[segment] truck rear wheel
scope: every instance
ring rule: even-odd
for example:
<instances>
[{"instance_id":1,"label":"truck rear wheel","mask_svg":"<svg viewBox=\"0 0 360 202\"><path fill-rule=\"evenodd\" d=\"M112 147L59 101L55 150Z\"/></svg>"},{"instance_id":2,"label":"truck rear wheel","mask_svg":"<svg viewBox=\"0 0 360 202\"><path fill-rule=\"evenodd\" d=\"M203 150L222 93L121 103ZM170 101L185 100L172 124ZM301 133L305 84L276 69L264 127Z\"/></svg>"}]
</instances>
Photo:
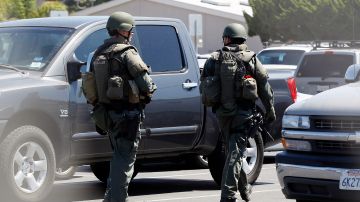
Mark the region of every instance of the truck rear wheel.
<instances>
[{"instance_id":1,"label":"truck rear wheel","mask_svg":"<svg viewBox=\"0 0 360 202\"><path fill-rule=\"evenodd\" d=\"M108 162L100 162L91 164L90 166L93 173L100 181L106 184L107 182L108 177L110 172L110 162L106 161Z\"/></svg>"},{"instance_id":2,"label":"truck rear wheel","mask_svg":"<svg viewBox=\"0 0 360 202\"><path fill-rule=\"evenodd\" d=\"M72 178L76 171L76 166L66 166L68 167L58 168L56 170L55 176L57 180L64 180Z\"/></svg>"},{"instance_id":3,"label":"truck rear wheel","mask_svg":"<svg viewBox=\"0 0 360 202\"><path fill-rule=\"evenodd\" d=\"M246 154L246 160L243 164L243 168L247 175L248 181L251 184L255 182L259 175L262 168L264 155L264 148L263 141L261 135L258 135L253 138L249 139ZM210 172L215 182L220 186L221 184L222 175L223 167L225 163L226 157L225 144L221 141L219 141L217 146L213 153L208 157L208 163Z\"/></svg>"},{"instance_id":4,"label":"truck rear wheel","mask_svg":"<svg viewBox=\"0 0 360 202\"><path fill-rule=\"evenodd\" d=\"M51 190L55 175L55 154L54 149L50 140L47 136L44 131L34 126L21 126L10 133L0 145L0 171L1 185L5 186L0 188L0 192L2 192L1 196L10 196L11 199L3 199L6 201L16 201L39 201L45 198Z\"/></svg>"}]
</instances>

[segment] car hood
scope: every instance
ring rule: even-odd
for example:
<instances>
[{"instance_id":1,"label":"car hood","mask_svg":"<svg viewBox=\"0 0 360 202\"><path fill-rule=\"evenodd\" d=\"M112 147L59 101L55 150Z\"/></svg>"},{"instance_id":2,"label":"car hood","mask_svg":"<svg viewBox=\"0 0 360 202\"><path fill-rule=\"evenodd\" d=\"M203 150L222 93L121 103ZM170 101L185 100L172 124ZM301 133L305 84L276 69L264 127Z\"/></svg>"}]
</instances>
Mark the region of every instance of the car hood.
<instances>
[{"instance_id":1,"label":"car hood","mask_svg":"<svg viewBox=\"0 0 360 202\"><path fill-rule=\"evenodd\" d=\"M0 70L0 92L1 92L18 89L27 87L32 86L43 85L39 83L43 83L40 78L41 78L40 73L29 73L27 72L23 73L12 71L10 72L6 70L7 71Z\"/></svg>"},{"instance_id":2,"label":"car hood","mask_svg":"<svg viewBox=\"0 0 360 202\"><path fill-rule=\"evenodd\" d=\"M360 101L360 82L356 82L339 87L331 89L315 95L312 97L307 99L300 102L295 103L286 110L285 114L304 115L318 115L341 116L360 116L360 109L359 105Z\"/></svg>"}]
</instances>

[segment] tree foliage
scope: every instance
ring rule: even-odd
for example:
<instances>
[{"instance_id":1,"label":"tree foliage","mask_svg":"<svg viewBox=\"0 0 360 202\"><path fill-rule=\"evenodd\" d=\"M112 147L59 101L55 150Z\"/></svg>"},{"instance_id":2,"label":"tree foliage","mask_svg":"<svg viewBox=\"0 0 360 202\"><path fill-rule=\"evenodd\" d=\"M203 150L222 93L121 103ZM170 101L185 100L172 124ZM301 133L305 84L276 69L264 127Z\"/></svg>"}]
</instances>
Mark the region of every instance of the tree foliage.
<instances>
[{"instance_id":1,"label":"tree foliage","mask_svg":"<svg viewBox=\"0 0 360 202\"><path fill-rule=\"evenodd\" d=\"M0 21L2 21L6 19L8 15L8 4L9 0L1 0L0 3Z\"/></svg>"},{"instance_id":2,"label":"tree foliage","mask_svg":"<svg viewBox=\"0 0 360 202\"><path fill-rule=\"evenodd\" d=\"M110 1L111 0L64 0L64 2L68 7L69 12L75 12L81 10L81 8L87 8L93 6Z\"/></svg>"},{"instance_id":3,"label":"tree foliage","mask_svg":"<svg viewBox=\"0 0 360 202\"><path fill-rule=\"evenodd\" d=\"M59 1L47 1L43 2L41 6L37 9L37 1L35 0L0 0L0 21L8 20L13 19L21 19L39 17L44 17L49 16L51 10L67 10L67 9L66 5Z\"/></svg>"},{"instance_id":4,"label":"tree foliage","mask_svg":"<svg viewBox=\"0 0 360 202\"><path fill-rule=\"evenodd\" d=\"M48 2L44 2L38 9L38 13L39 17L40 17L50 16L50 11L54 10L55 11L62 11L67 10L67 6L62 3L57 1L46 1Z\"/></svg>"},{"instance_id":5,"label":"tree foliage","mask_svg":"<svg viewBox=\"0 0 360 202\"><path fill-rule=\"evenodd\" d=\"M288 41L297 40L351 40L360 39L360 1L352 0L248 0L253 10L253 16L244 13L249 30L248 31L250 36L259 35L262 41L275 40Z\"/></svg>"}]
</instances>

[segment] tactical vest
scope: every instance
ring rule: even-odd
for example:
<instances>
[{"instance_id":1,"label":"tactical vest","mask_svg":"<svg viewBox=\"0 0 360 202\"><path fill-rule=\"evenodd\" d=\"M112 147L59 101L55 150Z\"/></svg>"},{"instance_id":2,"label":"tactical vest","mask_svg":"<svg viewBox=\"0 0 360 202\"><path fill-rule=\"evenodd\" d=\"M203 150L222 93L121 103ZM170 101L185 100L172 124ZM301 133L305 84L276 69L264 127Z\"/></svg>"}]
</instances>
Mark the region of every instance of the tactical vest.
<instances>
[{"instance_id":1,"label":"tactical vest","mask_svg":"<svg viewBox=\"0 0 360 202\"><path fill-rule=\"evenodd\" d=\"M244 52L241 51L237 53L230 51L221 51L219 60L220 62L220 71L221 89L223 89L221 93L221 100L222 106L226 109L232 110L236 108L237 103L245 102L254 101L258 98L256 78L255 71L252 66L244 62L240 57Z\"/></svg>"},{"instance_id":2,"label":"tactical vest","mask_svg":"<svg viewBox=\"0 0 360 202\"><path fill-rule=\"evenodd\" d=\"M132 48L136 50L133 46L126 44L114 44L104 50L95 53L94 57L92 61L92 72L90 72L85 76L89 77L93 77L94 84L90 84L86 85L83 81L83 88L84 94L88 101L91 100L91 104L95 100L100 103L109 104L115 100L124 101L128 101L131 103L139 103L139 90L134 81L131 77L127 70L127 68L123 61L121 61L113 55L117 54L121 54L128 50ZM95 92L97 93L84 93L87 92ZM90 95L92 96L90 99Z\"/></svg>"},{"instance_id":3,"label":"tactical vest","mask_svg":"<svg viewBox=\"0 0 360 202\"><path fill-rule=\"evenodd\" d=\"M245 62L242 57L244 54L248 57L254 58L255 54L251 55L245 51L241 51L237 53L233 52L230 50L219 50L219 56L215 63L214 74L202 79L202 82L200 87L202 92L202 100L204 105L213 107L221 104L226 111L235 111L239 102L243 101L247 102L254 101L258 98L257 89L257 85L255 77L255 69L249 65L249 61Z\"/></svg>"}]
</instances>

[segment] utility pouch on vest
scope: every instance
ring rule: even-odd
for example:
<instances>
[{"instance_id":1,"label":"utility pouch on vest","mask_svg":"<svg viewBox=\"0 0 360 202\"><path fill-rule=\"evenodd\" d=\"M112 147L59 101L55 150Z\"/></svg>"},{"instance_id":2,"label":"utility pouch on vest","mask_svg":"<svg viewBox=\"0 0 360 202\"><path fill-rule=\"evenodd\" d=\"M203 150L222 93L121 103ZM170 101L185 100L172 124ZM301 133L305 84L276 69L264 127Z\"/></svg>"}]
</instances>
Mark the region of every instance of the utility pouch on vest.
<instances>
[{"instance_id":1,"label":"utility pouch on vest","mask_svg":"<svg viewBox=\"0 0 360 202\"><path fill-rule=\"evenodd\" d=\"M220 103L221 95L221 87L220 78L217 76L209 76L207 77L203 77L205 78L201 81L200 86L202 102L205 106L209 107L213 107L219 104Z\"/></svg>"},{"instance_id":2,"label":"utility pouch on vest","mask_svg":"<svg viewBox=\"0 0 360 202\"><path fill-rule=\"evenodd\" d=\"M251 77L248 78L247 79L245 75L243 82L243 97L244 99L253 100L255 101L258 97L257 88L257 84L255 79Z\"/></svg>"},{"instance_id":3,"label":"utility pouch on vest","mask_svg":"<svg viewBox=\"0 0 360 202\"><path fill-rule=\"evenodd\" d=\"M92 72L87 72L82 74L82 84L81 88L84 95L87 100L87 102L93 105L97 102L98 98L96 87L96 83L94 73Z\"/></svg>"},{"instance_id":4,"label":"utility pouch on vest","mask_svg":"<svg viewBox=\"0 0 360 202\"><path fill-rule=\"evenodd\" d=\"M237 68L237 64L230 56L227 52L223 52L223 59L221 63L220 73L221 83L221 89L223 89L221 92L221 101L224 111L230 115L236 112L237 106L235 96L234 85L235 87L235 75Z\"/></svg>"},{"instance_id":5,"label":"utility pouch on vest","mask_svg":"<svg viewBox=\"0 0 360 202\"><path fill-rule=\"evenodd\" d=\"M119 76L112 76L108 81L108 88L106 94L109 99L114 100L120 100L124 99L124 91L123 93L124 87L124 80Z\"/></svg>"},{"instance_id":6,"label":"utility pouch on vest","mask_svg":"<svg viewBox=\"0 0 360 202\"><path fill-rule=\"evenodd\" d=\"M105 106L101 104L96 104L93 109L90 115L97 127L98 127L104 131L108 132L111 129L112 125L112 121Z\"/></svg>"},{"instance_id":7,"label":"utility pouch on vest","mask_svg":"<svg viewBox=\"0 0 360 202\"><path fill-rule=\"evenodd\" d=\"M129 103L131 103L135 104L140 102L140 97L139 93L140 95L139 89L137 85L134 80L128 80L128 82L130 86L131 90L129 92Z\"/></svg>"},{"instance_id":8,"label":"utility pouch on vest","mask_svg":"<svg viewBox=\"0 0 360 202\"><path fill-rule=\"evenodd\" d=\"M94 72L96 80L96 87L98 95L99 102L102 103L108 104L110 103L110 99L107 97L108 81L110 77L109 70L109 63L108 59L106 55L98 55L94 61Z\"/></svg>"}]
</instances>

